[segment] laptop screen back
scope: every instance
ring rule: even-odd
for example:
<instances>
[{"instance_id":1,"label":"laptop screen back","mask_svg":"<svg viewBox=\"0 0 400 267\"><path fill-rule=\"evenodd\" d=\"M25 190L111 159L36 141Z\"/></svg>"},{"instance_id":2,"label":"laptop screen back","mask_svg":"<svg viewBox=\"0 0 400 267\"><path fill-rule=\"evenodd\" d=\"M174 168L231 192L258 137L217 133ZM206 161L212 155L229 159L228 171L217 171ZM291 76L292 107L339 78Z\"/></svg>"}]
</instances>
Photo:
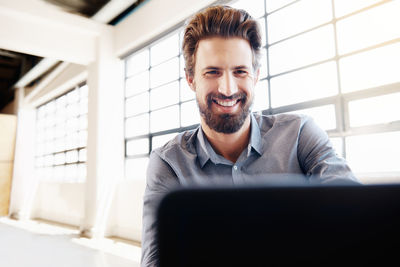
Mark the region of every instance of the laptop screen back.
<instances>
[{"instance_id":1,"label":"laptop screen back","mask_svg":"<svg viewBox=\"0 0 400 267\"><path fill-rule=\"evenodd\" d=\"M158 238L160 266L290 266L302 264L317 266L331 266L355 264L383 264L393 259L398 262L397 254L400 250L400 185L382 186L334 186L290 187L195 188L178 190L167 195L160 204L158 212Z\"/></svg>"}]
</instances>

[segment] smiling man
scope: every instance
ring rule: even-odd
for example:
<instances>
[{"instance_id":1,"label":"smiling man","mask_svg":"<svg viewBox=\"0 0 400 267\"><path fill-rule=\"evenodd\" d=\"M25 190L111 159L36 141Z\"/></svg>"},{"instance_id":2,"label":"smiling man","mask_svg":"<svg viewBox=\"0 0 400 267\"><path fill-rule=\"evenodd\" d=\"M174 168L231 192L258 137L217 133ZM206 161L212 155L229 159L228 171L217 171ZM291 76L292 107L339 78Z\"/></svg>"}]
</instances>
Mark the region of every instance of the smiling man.
<instances>
[{"instance_id":1,"label":"smiling man","mask_svg":"<svg viewBox=\"0 0 400 267\"><path fill-rule=\"evenodd\" d=\"M195 93L201 117L201 124L197 129L181 133L167 144L151 153L147 175L147 184L144 199L142 249L142 266L157 266L158 258L156 239L156 211L158 202L163 195L175 187L191 185L231 185L284 182L289 177L293 183L329 183L346 182L358 183L344 159L337 157L327 135L309 117L298 115L282 115L264 116L251 113L255 86L258 80L261 43L261 36L257 23L247 12L224 6L214 6L200 12L190 19L185 30L183 43L186 77L189 86Z\"/></svg>"},{"instance_id":2,"label":"smiling man","mask_svg":"<svg viewBox=\"0 0 400 267\"><path fill-rule=\"evenodd\" d=\"M211 37L198 43L195 67L197 71L193 75L187 74L187 80L192 90L196 92L196 96L201 116L201 121L202 129L204 133L216 152L232 162L236 162L239 155L248 144L250 133L250 110L254 95L254 87L258 78L258 69L252 68L252 51L249 42L244 39L236 37L229 38L215 37Z\"/></svg>"}]
</instances>

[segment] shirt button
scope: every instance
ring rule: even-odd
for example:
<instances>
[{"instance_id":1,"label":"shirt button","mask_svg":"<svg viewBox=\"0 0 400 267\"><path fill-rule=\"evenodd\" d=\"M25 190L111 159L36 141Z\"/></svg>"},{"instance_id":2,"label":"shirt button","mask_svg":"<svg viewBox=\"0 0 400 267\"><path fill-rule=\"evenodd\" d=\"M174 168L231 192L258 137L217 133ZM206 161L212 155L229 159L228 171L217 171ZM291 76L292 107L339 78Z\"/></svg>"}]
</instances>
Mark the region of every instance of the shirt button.
<instances>
[{"instance_id":1,"label":"shirt button","mask_svg":"<svg viewBox=\"0 0 400 267\"><path fill-rule=\"evenodd\" d=\"M238 168L235 164L233 167L235 171L238 169Z\"/></svg>"}]
</instances>

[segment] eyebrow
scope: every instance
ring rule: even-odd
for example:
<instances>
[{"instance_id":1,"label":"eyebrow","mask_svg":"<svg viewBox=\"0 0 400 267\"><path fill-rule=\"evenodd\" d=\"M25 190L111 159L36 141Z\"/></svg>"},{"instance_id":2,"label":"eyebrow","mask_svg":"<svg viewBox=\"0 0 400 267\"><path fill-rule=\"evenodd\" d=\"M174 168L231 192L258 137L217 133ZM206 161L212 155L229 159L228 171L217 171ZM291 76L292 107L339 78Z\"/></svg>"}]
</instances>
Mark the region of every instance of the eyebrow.
<instances>
[{"instance_id":1,"label":"eyebrow","mask_svg":"<svg viewBox=\"0 0 400 267\"><path fill-rule=\"evenodd\" d=\"M212 66L208 66L202 69L203 71L206 70L219 70L223 68L220 67ZM232 68L233 70L244 69L249 69L251 68L245 65L238 65L240 66L236 66Z\"/></svg>"},{"instance_id":2,"label":"eyebrow","mask_svg":"<svg viewBox=\"0 0 400 267\"><path fill-rule=\"evenodd\" d=\"M241 66L237 66L233 68L234 70L241 69L249 69L251 68L245 65L239 65Z\"/></svg>"}]
</instances>

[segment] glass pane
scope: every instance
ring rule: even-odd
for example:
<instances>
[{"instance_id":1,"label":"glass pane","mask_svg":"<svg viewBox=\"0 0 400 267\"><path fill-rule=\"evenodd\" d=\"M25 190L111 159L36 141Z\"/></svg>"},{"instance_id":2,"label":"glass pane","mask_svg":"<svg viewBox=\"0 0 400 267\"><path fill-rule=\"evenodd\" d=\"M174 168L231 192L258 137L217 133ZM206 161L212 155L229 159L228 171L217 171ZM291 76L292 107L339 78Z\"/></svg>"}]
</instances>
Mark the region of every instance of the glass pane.
<instances>
[{"instance_id":1,"label":"glass pane","mask_svg":"<svg viewBox=\"0 0 400 267\"><path fill-rule=\"evenodd\" d=\"M297 68L333 57L335 55L335 51L332 25L328 25L318 29L299 36L270 47L270 70L272 74L275 74Z\"/></svg>"},{"instance_id":2,"label":"glass pane","mask_svg":"<svg viewBox=\"0 0 400 267\"><path fill-rule=\"evenodd\" d=\"M268 13L269 13L288 4L292 2L296 2L293 0L266 0L266 8Z\"/></svg>"},{"instance_id":3,"label":"glass pane","mask_svg":"<svg viewBox=\"0 0 400 267\"><path fill-rule=\"evenodd\" d=\"M182 127L200 123L200 117L198 108L195 100L193 100L182 104L181 107L181 125Z\"/></svg>"},{"instance_id":4,"label":"glass pane","mask_svg":"<svg viewBox=\"0 0 400 267\"><path fill-rule=\"evenodd\" d=\"M171 129L180 127L179 126L179 107L180 106L176 105L171 107L152 112L151 115L151 132L156 132Z\"/></svg>"},{"instance_id":5,"label":"glass pane","mask_svg":"<svg viewBox=\"0 0 400 267\"><path fill-rule=\"evenodd\" d=\"M55 115L55 123L58 124L62 123L66 120L68 116L67 112L67 108L65 106L57 108Z\"/></svg>"},{"instance_id":6,"label":"glass pane","mask_svg":"<svg viewBox=\"0 0 400 267\"><path fill-rule=\"evenodd\" d=\"M153 150L164 145L165 144L169 141L173 139L178 133L170 133L172 134L168 134L159 136L154 136L152 139L152 148Z\"/></svg>"},{"instance_id":7,"label":"glass pane","mask_svg":"<svg viewBox=\"0 0 400 267\"><path fill-rule=\"evenodd\" d=\"M304 0L295 3L287 7L272 14L268 17L268 33L269 43L273 43L301 32L330 21L332 18L332 7L331 0Z\"/></svg>"},{"instance_id":8,"label":"glass pane","mask_svg":"<svg viewBox=\"0 0 400 267\"><path fill-rule=\"evenodd\" d=\"M77 131L79 127L79 122L78 118L72 118L67 120L67 126L66 124L67 128L66 129L67 133L71 133Z\"/></svg>"},{"instance_id":9,"label":"glass pane","mask_svg":"<svg viewBox=\"0 0 400 267\"><path fill-rule=\"evenodd\" d=\"M54 157L54 164L56 165L65 164L65 153L57 153L59 154L55 154Z\"/></svg>"},{"instance_id":10,"label":"glass pane","mask_svg":"<svg viewBox=\"0 0 400 267\"><path fill-rule=\"evenodd\" d=\"M45 127L49 128L50 127L54 126L54 125L56 121L56 117L54 113L50 113L52 114L48 114L45 121Z\"/></svg>"},{"instance_id":11,"label":"glass pane","mask_svg":"<svg viewBox=\"0 0 400 267\"><path fill-rule=\"evenodd\" d=\"M399 156L398 151L400 151L400 132L391 132L387 133L383 133L357 136L353 136L346 138L346 157L349 164L355 173L382 172L380 173L391 172L400 172Z\"/></svg>"},{"instance_id":12,"label":"glass pane","mask_svg":"<svg viewBox=\"0 0 400 267\"><path fill-rule=\"evenodd\" d=\"M36 127L38 131L43 131L43 130L45 126L45 118L44 118L37 120Z\"/></svg>"},{"instance_id":13,"label":"glass pane","mask_svg":"<svg viewBox=\"0 0 400 267\"><path fill-rule=\"evenodd\" d=\"M66 145L64 149L63 150L71 149L79 147L78 141L79 137L79 136L78 132L74 132L69 134L66 136Z\"/></svg>"},{"instance_id":14,"label":"glass pane","mask_svg":"<svg viewBox=\"0 0 400 267\"><path fill-rule=\"evenodd\" d=\"M86 96L85 98L81 98L80 102L79 103L79 114L86 114L88 111L88 99Z\"/></svg>"},{"instance_id":15,"label":"glass pane","mask_svg":"<svg viewBox=\"0 0 400 267\"><path fill-rule=\"evenodd\" d=\"M400 77L399 73L400 67L400 43L395 43L397 44L390 45L372 50L352 56L343 58L339 61L340 67L342 90L344 92L350 92L373 87L392 83L400 81Z\"/></svg>"},{"instance_id":16,"label":"glass pane","mask_svg":"<svg viewBox=\"0 0 400 267\"><path fill-rule=\"evenodd\" d=\"M78 161L78 152L77 150L74 150L66 152L66 163L73 163Z\"/></svg>"},{"instance_id":17,"label":"glass pane","mask_svg":"<svg viewBox=\"0 0 400 267\"><path fill-rule=\"evenodd\" d=\"M51 155L46 155L44 158L44 165L47 166L52 166L54 163L54 157L51 153Z\"/></svg>"},{"instance_id":18,"label":"glass pane","mask_svg":"<svg viewBox=\"0 0 400 267\"><path fill-rule=\"evenodd\" d=\"M179 78L179 58L177 57L151 69L150 76L151 74L151 81L150 83L152 88L156 87L171 81L176 80Z\"/></svg>"},{"instance_id":19,"label":"glass pane","mask_svg":"<svg viewBox=\"0 0 400 267\"><path fill-rule=\"evenodd\" d=\"M151 110L152 110L178 103L179 101L179 82L177 81L168 84L164 86L153 89L150 92L150 98Z\"/></svg>"},{"instance_id":20,"label":"glass pane","mask_svg":"<svg viewBox=\"0 0 400 267\"><path fill-rule=\"evenodd\" d=\"M66 134L66 122L63 122L63 124L60 124L55 127L54 138L58 139L59 138L64 137Z\"/></svg>"},{"instance_id":21,"label":"glass pane","mask_svg":"<svg viewBox=\"0 0 400 267\"><path fill-rule=\"evenodd\" d=\"M183 27L179 29L179 34L178 32L179 38L179 52L182 53L182 44L184 36L184 29Z\"/></svg>"},{"instance_id":22,"label":"glass pane","mask_svg":"<svg viewBox=\"0 0 400 267\"><path fill-rule=\"evenodd\" d=\"M255 88L255 93L252 111L261 111L269 108L268 85L267 79L262 81L258 82Z\"/></svg>"},{"instance_id":23,"label":"glass pane","mask_svg":"<svg viewBox=\"0 0 400 267\"><path fill-rule=\"evenodd\" d=\"M86 164L82 163L84 164L78 164L78 181L82 182L86 180L87 171L87 167Z\"/></svg>"},{"instance_id":24,"label":"glass pane","mask_svg":"<svg viewBox=\"0 0 400 267\"><path fill-rule=\"evenodd\" d=\"M327 106L322 106L318 107L310 108L299 110L292 112L287 112L290 113L302 114L312 117L315 122L318 126L325 130L331 130L336 128L336 122L335 109L334 105L325 105Z\"/></svg>"},{"instance_id":25,"label":"glass pane","mask_svg":"<svg viewBox=\"0 0 400 267\"><path fill-rule=\"evenodd\" d=\"M180 77L185 78L185 63L183 55L181 55L180 58Z\"/></svg>"},{"instance_id":26,"label":"glass pane","mask_svg":"<svg viewBox=\"0 0 400 267\"><path fill-rule=\"evenodd\" d=\"M55 104L58 110L59 109L65 107L67 103L67 99L65 95L59 97L55 100ZM51 103L53 103L54 106L54 101L51 102L46 105L47 109L47 113L52 113L50 112L49 112L49 107L51 107L53 107L48 105ZM50 108L51 109L53 108Z\"/></svg>"},{"instance_id":27,"label":"glass pane","mask_svg":"<svg viewBox=\"0 0 400 267\"><path fill-rule=\"evenodd\" d=\"M171 36L159 42L150 48L151 58L151 65L153 66L173 57L178 55L179 53L179 35L180 34L176 33Z\"/></svg>"},{"instance_id":28,"label":"glass pane","mask_svg":"<svg viewBox=\"0 0 400 267\"><path fill-rule=\"evenodd\" d=\"M262 53L261 60L260 65L261 63L260 69L259 80L267 77L268 74L267 69L267 64L266 49L262 49Z\"/></svg>"},{"instance_id":29,"label":"glass pane","mask_svg":"<svg viewBox=\"0 0 400 267\"><path fill-rule=\"evenodd\" d=\"M73 165L69 165L65 166L65 181L72 182L74 182L78 180L78 166L75 164L71 164Z\"/></svg>"},{"instance_id":30,"label":"glass pane","mask_svg":"<svg viewBox=\"0 0 400 267\"><path fill-rule=\"evenodd\" d=\"M57 127L63 126L68 117L67 114L67 109L65 108L61 109L57 109L55 116L55 123Z\"/></svg>"},{"instance_id":31,"label":"glass pane","mask_svg":"<svg viewBox=\"0 0 400 267\"><path fill-rule=\"evenodd\" d=\"M79 115L79 102L75 102L75 103L67 105L67 107L66 111L69 117L75 117Z\"/></svg>"},{"instance_id":32,"label":"glass pane","mask_svg":"<svg viewBox=\"0 0 400 267\"><path fill-rule=\"evenodd\" d=\"M400 120L400 93L395 93L386 95L357 100L349 102L349 109L350 123L351 127L355 127L376 124L383 123L387 123Z\"/></svg>"},{"instance_id":33,"label":"glass pane","mask_svg":"<svg viewBox=\"0 0 400 267\"><path fill-rule=\"evenodd\" d=\"M79 131L74 139L75 143L73 147L73 148L78 147L86 147L87 143L87 130L81 130L83 131Z\"/></svg>"},{"instance_id":34,"label":"glass pane","mask_svg":"<svg viewBox=\"0 0 400 267\"><path fill-rule=\"evenodd\" d=\"M276 77L271 79L272 106L277 107L307 101L330 96L338 94L338 81L336 67L336 63L332 61L327 63L304 69L284 75Z\"/></svg>"},{"instance_id":35,"label":"glass pane","mask_svg":"<svg viewBox=\"0 0 400 267\"><path fill-rule=\"evenodd\" d=\"M126 76L128 77L148 69L149 67L149 53L148 49L144 49L131 57L126 61Z\"/></svg>"},{"instance_id":36,"label":"glass pane","mask_svg":"<svg viewBox=\"0 0 400 267\"><path fill-rule=\"evenodd\" d=\"M66 143L65 138L60 138L55 140L54 145L52 143L48 143L51 151L48 152L55 151L61 151L66 149Z\"/></svg>"},{"instance_id":37,"label":"glass pane","mask_svg":"<svg viewBox=\"0 0 400 267\"><path fill-rule=\"evenodd\" d=\"M243 9L247 11L252 17L256 18L260 17L264 15L264 0L254 0L250 1L246 0L240 0L230 5L233 7L239 9Z\"/></svg>"},{"instance_id":38,"label":"glass pane","mask_svg":"<svg viewBox=\"0 0 400 267\"><path fill-rule=\"evenodd\" d=\"M373 4L382 1L380 0L335 0L334 4L335 6L335 15L337 18L350 13L356 11Z\"/></svg>"},{"instance_id":39,"label":"glass pane","mask_svg":"<svg viewBox=\"0 0 400 267\"><path fill-rule=\"evenodd\" d=\"M342 138L338 137L334 138L330 138L330 140L334 149L336 152L336 153L339 157L343 157L343 142Z\"/></svg>"},{"instance_id":40,"label":"glass pane","mask_svg":"<svg viewBox=\"0 0 400 267\"><path fill-rule=\"evenodd\" d=\"M131 137L146 134L150 133L149 132L149 116L147 113L142 115L126 119L125 128L125 133L126 137Z\"/></svg>"},{"instance_id":41,"label":"glass pane","mask_svg":"<svg viewBox=\"0 0 400 267\"><path fill-rule=\"evenodd\" d=\"M126 90L125 97L127 97L140 93L149 89L149 72L145 71L126 80Z\"/></svg>"},{"instance_id":42,"label":"glass pane","mask_svg":"<svg viewBox=\"0 0 400 267\"><path fill-rule=\"evenodd\" d=\"M126 152L127 156L129 156L143 154L149 153L149 139L147 138L143 138L145 139L132 140L127 142L126 147Z\"/></svg>"},{"instance_id":43,"label":"glass pane","mask_svg":"<svg viewBox=\"0 0 400 267\"><path fill-rule=\"evenodd\" d=\"M400 37L400 1L393 1L388 3L344 19L337 22L338 46L339 54L343 54L367 47Z\"/></svg>"},{"instance_id":44,"label":"glass pane","mask_svg":"<svg viewBox=\"0 0 400 267\"><path fill-rule=\"evenodd\" d=\"M87 98L88 96L88 85L84 84L86 85L83 85L83 86L79 88L81 100L83 98Z\"/></svg>"},{"instance_id":45,"label":"glass pane","mask_svg":"<svg viewBox=\"0 0 400 267\"><path fill-rule=\"evenodd\" d=\"M45 114L45 110L44 106L42 106L38 108L37 111L37 118L40 119L44 118L46 113Z\"/></svg>"},{"instance_id":46,"label":"glass pane","mask_svg":"<svg viewBox=\"0 0 400 267\"><path fill-rule=\"evenodd\" d=\"M87 151L86 149L83 149L79 150L79 161L81 162L85 162L87 159Z\"/></svg>"},{"instance_id":47,"label":"glass pane","mask_svg":"<svg viewBox=\"0 0 400 267\"><path fill-rule=\"evenodd\" d=\"M55 167L54 167L53 171L53 175L54 179L59 181L63 181L65 177L65 166L57 166Z\"/></svg>"},{"instance_id":48,"label":"glass pane","mask_svg":"<svg viewBox=\"0 0 400 267\"><path fill-rule=\"evenodd\" d=\"M148 112L149 110L149 94L150 93L147 92L143 93L127 99L125 103L125 113L127 117L139 114L140 113Z\"/></svg>"},{"instance_id":49,"label":"glass pane","mask_svg":"<svg viewBox=\"0 0 400 267\"><path fill-rule=\"evenodd\" d=\"M129 159L128 158L125 162L125 174L126 178L131 179L145 180L146 179L146 175L148 163L148 159L146 156L145 158Z\"/></svg>"},{"instance_id":50,"label":"glass pane","mask_svg":"<svg viewBox=\"0 0 400 267\"><path fill-rule=\"evenodd\" d=\"M46 114L48 115L53 113L55 108L55 102L53 101L46 104ZM60 98L60 99L64 99L63 105L65 105L65 98L66 100L65 96Z\"/></svg>"},{"instance_id":51,"label":"glass pane","mask_svg":"<svg viewBox=\"0 0 400 267\"><path fill-rule=\"evenodd\" d=\"M263 17L257 20L259 24L261 33L261 36L262 46L265 46L266 44L266 30L265 21L265 17Z\"/></svg>"},{"instance_id":52,"label":"glass pane","mask_svg":"<svg viewBox=\"0 0 400 267\"><path fill-rule=\"evenodd\" d=\"M88 122L87 115L86 113L85 115L81 116L78 118L79 122L79 130L82 130L87 129Z\"/></svg>"},{"instance_id":53,"label":"glass pane","mask_svg":"<svg viewBox=\"0 0 400 267\"><path fill-rule=\"evenodd\" d=\"M190 100L195 98L195 93L189 86L186 80L185 79L181 79L180 82L180 93L181 101L183 101Z\"/></svg>"},{"instance_id":54,"label":"glass pane","mask_svg":"<svg viewBox=\"0 0 400 267\"><path fill-rule=\"evenodd\" d=\"M50 141L54 139L54 129L52 126L51 128L47 128L45 131L45 139L46 141Z\"/></svg>"},{"instance_id":55,"label":"glass pane","mask_svg":"<svg viewBox=\"0 0 400 267\"><path fill-rule=\"evenodd\" d=\"M72 92L67 93L67 102L68 104L77 103L79 100L79 92L76 88L75 90L70 91Z\"/></svg>"}]
</instances>

